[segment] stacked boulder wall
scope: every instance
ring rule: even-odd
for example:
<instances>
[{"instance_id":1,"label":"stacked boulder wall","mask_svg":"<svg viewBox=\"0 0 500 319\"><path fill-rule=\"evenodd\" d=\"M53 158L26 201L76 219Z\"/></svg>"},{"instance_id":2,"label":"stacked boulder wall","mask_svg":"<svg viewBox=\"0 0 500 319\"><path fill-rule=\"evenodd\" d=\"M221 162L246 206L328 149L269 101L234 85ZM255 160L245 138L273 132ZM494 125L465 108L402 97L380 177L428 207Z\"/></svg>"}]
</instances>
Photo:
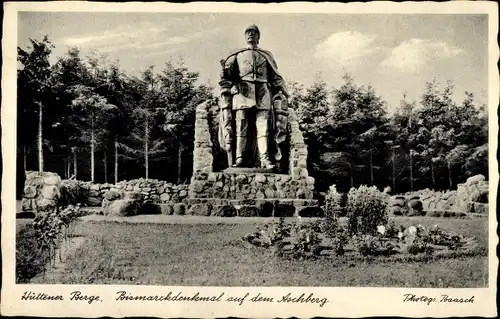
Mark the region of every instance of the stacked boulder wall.
<instances>
[{"instance_id":1,"label":"stacked boulder wall","mask_svg":"<svg viewBox=\"0 0 500 319\"><path fill-rule=\"evenodd\" d=\"M464 216L460 213L488 214L489 186L487 179L482 175L476 175L467 179L465 183L458 184L457 190L437 191L429 189L425 189L391 197L389 206L395 215L405 215L408 213L412 215L418 215L418 210L420 210L420 204L412 202L412 198L419 198L421 205L422 214L426 212L432 212L432 215L451 215ZM408 212L403 208L402 202L407 201Z\"/></svg>"},{"instance_id":2,"label":"stacked boulder wall","mask_svg":"<svg viewBox=\"0 0 500 319\"><path fill-rule=\"evenodd\" d=\"M489 185L484 175L476 175L467 179L465 183L458 185L457 190L457 201L456 205L468 213L484 214L488 214L489 206Z\"/></svg>"},{"instance_id":3,"label":"stacked boulder wall","mask_svg":"<svg viewBox=\"0 0 500 319\"><path fill-rule=\"evenodd\" d=\"M152 179L145 179L141 178L127 181L122 181L116 184L111 184L107 183L101 184L93 184L89 182L81 182L87 191L85 202L85 206L102 206L107 194L111 192L119 193L122 198L125 192L135 191L141 193L145 201L158 204L165 203L179 203L183 202L187 199L188 191L188 184L174 184L163 181Z\"/></svg>"}]
</instances>

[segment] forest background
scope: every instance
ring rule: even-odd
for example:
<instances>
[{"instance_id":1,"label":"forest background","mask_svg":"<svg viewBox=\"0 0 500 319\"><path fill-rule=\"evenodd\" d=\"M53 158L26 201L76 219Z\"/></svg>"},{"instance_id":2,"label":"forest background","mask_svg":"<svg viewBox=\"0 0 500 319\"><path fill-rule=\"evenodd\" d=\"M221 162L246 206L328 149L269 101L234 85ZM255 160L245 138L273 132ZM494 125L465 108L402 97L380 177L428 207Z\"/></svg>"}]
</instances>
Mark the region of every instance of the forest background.
<instances>
[{"instance_id":1,"label":"forest background","mask_svg":"<svg viewBox=\"0 0 500 319\"><path fill-rule=\"evenodd\" d=\"M199 73L186 67L182 60L166 62L162 67L151 66L143 70L140 76L133 76L121 69L119 62L98 53L83 56L77 47L72 47L54 63L49 63L54 46L48 37L30 40L31 45L18 49L17 131L17 167L18 195L22 193L25 170L42 170L55 172L66 178L112 183L141 177L158 179L178 183L188 183L192 172L192 163L195 111L197 105L208 99L217 98L217 90L209 85L199 83ZM376 186L381 189L389 186L398 193L425 188L440 190L454 188L468 177L477 174L488 176L488 116L486 104L477 105L472 93L466 91L464 101L454 101L454 87L452 82L440 83L430 78L418 101L407 101L403 87L400 105L389 107L371 86L358 85L348 72L342 75L342 84L336 87L329 85L318 72L314 83L307 87L291 79L287 81L291 95L290 104L296 111L309 151L309 172L316 180L316 189L323 192L334 183L341 192L363 184Z\"/></svg>"}]
</instances>

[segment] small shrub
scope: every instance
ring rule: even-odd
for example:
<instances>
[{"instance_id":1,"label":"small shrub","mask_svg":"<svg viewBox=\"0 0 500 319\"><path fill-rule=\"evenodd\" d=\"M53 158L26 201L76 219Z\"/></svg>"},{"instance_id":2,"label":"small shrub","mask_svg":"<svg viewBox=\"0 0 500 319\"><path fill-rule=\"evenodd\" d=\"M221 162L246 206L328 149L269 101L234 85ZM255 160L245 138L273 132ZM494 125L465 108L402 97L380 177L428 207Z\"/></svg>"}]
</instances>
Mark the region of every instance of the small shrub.
<instances>
[{"instance_id":1,"label":"small shrub","mask_svg":"<svg viewBox=\"0 0 500 319\"><path fill-rule=\"evenodd\" d=\"M463 235L452 232L447 232L438 226L434 225L425 231L421 236L427 242L431 244L436 245L447 246L451 250L456 250L462 247L466 242L467 240Z\"/></svg>"},{"instance_id":2,"label":"small shrub","mask_svg":"<svg viewBox=\"0 0 500 319\"><path fill-rule=\"evenodd\" d=\"M45 271L45 266L49 259L49 252L40 248L37 241L35 230L31 224L28 224L16 234L16 283L20 284L29 282L35 276Z\"/></svg>"},{"instance_id":3,"label":"small shrub","mask_svg":"<svg viewBox=\"0 0 500 319\"><path fill-rule=\"evenodd\" d=\"M380 236L375 236L364 234L366 235L354 236L353 238L354 244L357 248L358 252L363 256L389 256L398 253L398 247L388 240L386 240Z\"/></svg>"},{"instance_id":4,"label":"small shrub","mask_svg":"<svg viewBox=\"0 0 500 319\"><path fill-rule=\"evenodd\" d=\"M433 248L422 238L418 236L416 236L407 241L405 250L410 254L414 255L423 253L428 254L432 254L433 250Z\"/></svg>"},{"instance_id":5,"label":"small shrub","mask_svg":"<svg viewBox=\"0 0 500 319\"><path fill-rule=\"evenodd\" d=\"M50 263L49 266L56 260L55 252L58 245L63 239L66 240L72 236L72 231L73 223L82 213L79 205L76 206L70 205L62 209L57 208L51 212L37 215L33 222L33 227L35 235L37 247L39 250L43 251L43 254L48 254Z\"/></svg>"},{"instance_id":6,"label":"small shrub","mask_svg":"<svg viewBox=\"0 0 500 319\"><path fill-rule=\"evenodd\" d=\"M387 197L375 187L368 187L363 185L358 188L353 188L349 191L346 209L347 209L348 225L348 229L351 234L361 233L364 234L375 234L377 226L386 224L388 220L387 207Z\"/></svg>"},{"instance_id":7,"label":"small shrub","mask_svg":"<svg viewBox=\"0 0 500 319\"><path fill-rule=\"evenodd\" d=\"M391 219L388 224L386 228L385 236L389 238L397 237L398 234L400 230L400 228L396 226L395 222Z\"/></svg>"},{"instance_id":8,"label":"small shrub","mask_svg":"<svg viewBox=\"0 0 500 319\"><path fill-rule=\"evenodd\" d=\"M322 250L320 232L317 223L304 223L300 221L300 217L296 220L290 223L286 223L284 217L280 217L278 221L271 224L267 224L262 227L258 227L256 232L250 233L243 237L244 240L256 246L266 248L273 247L275 254L281 257L286 256L301 259L311 258L320 254Z\"/></svg>"},{"instance_id":9,"label":"small shrub","mask_svg":"<svg viewBox=\"0 0 500 319\"><path fill-rule=\"evenodd\" d=\"M314 229L319 233L323 234L327 238L331 241L333 249L337 255L343 255L345 251L345 246L348 241L348 235L346 229L340 225L339 226L338 220L335 215L329 214L319 221L317 223Z\"/></svg>"},{"instance_id":10,"label":"small shrub","mask_svg":"<svg viewBox=\"0 0 500 319\"><path fill-rule=\"evenodd\" d=\"M339 193L334 186L331 186L326 196L325 201L325 215L333 215L338 217L342 217L346 215L345 204L346 206L346 198L345 194Z\"/></svg>"}]
</instances>

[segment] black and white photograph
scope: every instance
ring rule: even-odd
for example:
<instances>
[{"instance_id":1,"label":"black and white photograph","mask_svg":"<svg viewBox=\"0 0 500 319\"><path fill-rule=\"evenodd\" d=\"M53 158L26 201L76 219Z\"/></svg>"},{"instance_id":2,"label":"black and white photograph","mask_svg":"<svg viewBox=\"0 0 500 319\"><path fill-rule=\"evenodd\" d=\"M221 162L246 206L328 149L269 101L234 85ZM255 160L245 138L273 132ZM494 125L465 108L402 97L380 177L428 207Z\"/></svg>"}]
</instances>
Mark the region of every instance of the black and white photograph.
<instances>
[{"instance_id":1,"label":"black and white photograph","mask_svg":"<svg viewBox=\"0 0 500 319\"><path fill-rule=\"evenodd\" d=\"M5 6L2 84L2 201L3 313L31 315L155 315L170 317L261 316L496 315L495 290L497 282L496 233L498 68L498 14L496 4L485 2L394 4L359 3L354 7L310 4L217 4L89 3L18 3L10 2Z\"/></svg>"}]
</instances>

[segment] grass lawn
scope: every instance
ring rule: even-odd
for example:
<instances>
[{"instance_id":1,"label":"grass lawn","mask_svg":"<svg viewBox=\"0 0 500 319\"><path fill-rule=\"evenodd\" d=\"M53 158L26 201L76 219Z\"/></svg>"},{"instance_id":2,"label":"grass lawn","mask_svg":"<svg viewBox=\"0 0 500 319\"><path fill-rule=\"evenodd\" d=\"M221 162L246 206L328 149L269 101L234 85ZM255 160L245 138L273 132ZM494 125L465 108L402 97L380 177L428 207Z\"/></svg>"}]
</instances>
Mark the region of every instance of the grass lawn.
<instances>
[{"instance_id":1,"label":"grass lawn","mask_svg":"<svg viewBox=\"0 0 500 319\"><path fill-rule=\"evenodd\" d=\"M480 256L442 259L425 262L405 262L384 260L384 258L356 260L340 257L301 261L274 257L272 250L252 246L241 239L244 234L255 230L255 224L246 223L232 224L226 222L217 224L160 224L79 221L76 232L86 238L85 242L69 254L65 262L65 268L55 276L48 276L44 279L36 278L35 283L91 284L122 284L228 286L328 286L419 287L487 287L488 267L486 253ZM416 217L411 218L395 217L396 224L411 225L421 224L426 226L438 224L445 229L457 231L467 236L475 236L481 246L487 248L487 219L452 219Z\"/></svg>"}]
</instances>

